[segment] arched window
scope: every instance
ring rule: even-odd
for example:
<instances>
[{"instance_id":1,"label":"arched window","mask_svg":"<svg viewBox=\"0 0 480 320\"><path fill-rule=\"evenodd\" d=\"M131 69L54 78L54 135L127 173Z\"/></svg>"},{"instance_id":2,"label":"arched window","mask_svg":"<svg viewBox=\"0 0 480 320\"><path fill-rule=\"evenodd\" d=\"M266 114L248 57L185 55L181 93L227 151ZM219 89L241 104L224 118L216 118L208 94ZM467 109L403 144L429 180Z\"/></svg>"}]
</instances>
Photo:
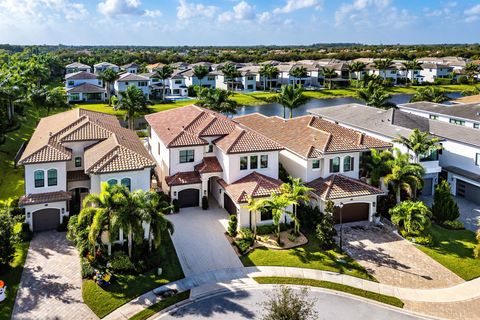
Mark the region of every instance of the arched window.
<instances>
[{"instance_id":1,"label":"arched window","mask_svg":"<svg viewBox=\"0 0 480 320\"><path fill-rule=\"evenodd\" d=\"M109 186L113 186L118 184L118 180L116 179L109 179L111 180L107 180L109 181L107 182Z\"/></svg>"},{"instance_id":2,"label":"arched window","mask_svg":"<svg viewBox=\"0 0 480 320\"><path fill-rule=\"evenodd\" d=\"M44 171L42 170L38 170L34 172L34 184L36 188L40 187L44 187Z\"/></svg>"},{"instance_id":3,"label":"arched window","mask_svg":"<svg viewBox=\"0 0 480 320\"><path fill-rule=\"evenodd\" d=\"M126 186L128 190L131 191L131 179L129 178L125 178L121 179L121 185L125 186L125 188Z\"/></svg>"},{"instance_id":4,"label":"arched window","mask_svg":"<svg viewBox=\"0 0 480 320\"><path fill-rule=\"evenodd\" d=\"M330 173L336 173L340 171L340 157L335 157L331 159L330 160Z\"/></svg>"},{"instance_id":5,"label":"arched window","mask_svg":"<svg viewBox=\"0 0 480 320\"><path fill-rule=\"evenodd\" d=\"M48 186L56 186L57 184L57 170L55 169L49 169L47 172L48 182Z\"/></svg>"},{"instance_id":6,"label":"arched window","mask_svg":"<svg viewBox=\"0 0 480 320\"><path fill-rule=\"evenodd\" d=\"M343 171L346 172L353 171L354 169L354 158L350 156L346 156L343 161Z\"/></svg>"}]
</instances>

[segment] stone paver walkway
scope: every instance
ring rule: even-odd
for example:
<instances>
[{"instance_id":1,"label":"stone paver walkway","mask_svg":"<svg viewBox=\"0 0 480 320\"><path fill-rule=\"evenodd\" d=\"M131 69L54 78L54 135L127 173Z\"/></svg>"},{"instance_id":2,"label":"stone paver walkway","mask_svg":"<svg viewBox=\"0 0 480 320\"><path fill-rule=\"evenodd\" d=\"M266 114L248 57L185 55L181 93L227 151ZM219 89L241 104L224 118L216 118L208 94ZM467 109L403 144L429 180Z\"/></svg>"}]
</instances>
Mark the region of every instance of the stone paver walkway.
<instances>
[{"instance_id":1,"label":"stone paver walkway","mask_svg":"<svg viewBox=\"0 0 480 320\"><path fill-rule=\"evenodd\" d=\"M81 287L82 283L78 253L74 247L68 243L63 232L50 231L36 234L31 242L22 276L13 311L12 319L68 320L79 320L98 319L96 315L83 303Z\"/></svg>"},{"instance_id":2,"label":"stone paver walkway","mask_svg":"<svg viewBox=\"0 0 480 320\"><path fill-rule=\"evenodd\" d=\"M412 244L400 237L396 234L385 229L371 224L366 225L356 225L344 227L344 250L371 273L380 283L401 287L423 289L449 287L465 281L430 257L419 250Z\"/></svg>"}]
</instances>

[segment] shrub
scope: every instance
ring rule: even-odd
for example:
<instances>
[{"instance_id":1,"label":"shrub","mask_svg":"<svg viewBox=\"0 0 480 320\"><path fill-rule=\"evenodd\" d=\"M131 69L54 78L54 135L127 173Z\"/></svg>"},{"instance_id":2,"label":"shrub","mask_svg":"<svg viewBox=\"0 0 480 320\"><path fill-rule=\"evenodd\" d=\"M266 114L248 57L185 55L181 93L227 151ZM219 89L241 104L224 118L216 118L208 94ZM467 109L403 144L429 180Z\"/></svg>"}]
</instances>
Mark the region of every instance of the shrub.
<instances>
[{"instance_id":1,"label":"shrub","mask_svg":"<svg viewBox=\"0 0 480 320\"><path fill-rule=\"evenodd\" d=\"M434 80L434 84L439 85L448 85L452 84L452 79L446 78L437 78Z\"/></svg>"},{"instance_id":2,"label":"shrub","mask_svg":"<svg viewBox=\"0 0 480 320\"><path fill-rule=\"evenodd\" d=\"M148 132L141 130L140 131L136 131L136 133L139 138L143 138L148 137Z\"/></svg>"},{"instance_id":3,"label":"shrub","mask_svg":"<svg viewBox=\"0 0 480 320\"><path fill-rule=\"evenodd\" d=\"M92 278L95 273L94 269L89 262L85 257L81 257L81 274L82 278Z\"/></svg>"},{"instance_id":4,"label":"shrub","mask_svg":"<svg viewBox=\"0 0 480 320\"><path fill-rule=\"evenodd\" d=\"M57 231L59 232L63 232L67 231L69 221L69 217L62 217L62 223L57 227Z\"/></svg>"},{"instance_id":5,"label":"shrub","mask_svg":"<svg viewBox=\"0 0 480 320\"><path fill-rule=\"evenodd\" d=\"M416 244L424 246L433 246L434 244L434 242L432 236L429 234L422 234L414 236L406 234L404 230L404 237L408 240Z\"/></svg>"},{"instance_id":6,"label":"shrub","mask_svg":"<svg viewBox=\"0 0 480 320\"><path fill-rule=\"evenodd\" d=\"M322 248L327 249L334 247L335 242L334 238L337 233L334 227L335 223L333 215L329 214L323 214L319 222L316 227L316 236L319 241Z\"/></svg>"},{"instance_id":7,"label":"shrub","mask_svg":"<svg viewBox=\"0 0 480 320\"><path fill-rule=\"evenodd\" d=\"M241 228L239 234L241 238L242 239L251 243L252 245L254 241L254 235L251 229L247 228Z\"/></svg>"},{"instance_id":8,"label":"shrub","mask_svg":"<svg viewBox=\"0 0 480 320\"><path fill-rule=\"evenodd\" d=\"M312 231L314 230L316 226L319 222L321 218L322 214L320 210L317 206L313 207L309 205L302 205L298 207L297 212L298 219L300 220L300 225L301 223L302 228Z\"/></svg>"},{"instance_id":9,"label":"shrub","mask_svg":"<svg viewBox=\"0 0 480 320\"><path fill-rule=\"evenodd\" d=\"M461 230L465 229L464 225L461 221L457 220L451 221L447 220L442 223L442 226L448 229L455 230Z\"/></svg>"},{"instance_id":10,"label":"shrub","mask_svg":"<svg viewBox=\"0 0 480 320\"><path fill-rule=\"evenodd\" d=\"M468 80L467 76L461 75L463 76L459 76L456 80L457 83L460 84L468 84Z\"/></svg>"},{"instance_id":11,"label":"shrub","mask_svg":"<svg viewBox=\"0 0 480 320\"><path fill-rule=\"evenodd\" d=\"M476 239L478 243L474 249L474 256L479 259L480 259L480 229L478 229L476 235Z\"/></svg>"},{"instance_id":12,"label":"shrub","mask_svg":"<svg viewBox=\"0 0 480 320\"><path fill-rule=\"evenodd\" d=\"M228 230L227 232L229 236L234 237L237 235L237 226L238 222L237 217L236 215L230 215L228 226Z\"/></svg>"},{"instance_id":13,"label":"shrub","mask_svg":"<svg viewBox=\"0 0 480 320\"><path fill-rule=\"evenodd\" d=\"M315 309L315 305L316 301L309 296L309 289L304 287L297 291L290 287L283 285L276 288L268 294L268 300L263 303L263 313L261 320L293 319L311 320L319 318L318 313Z\"/></svg>"},{"instance_id":14,"label":"shrub","mask_svg":"<svg viewBox=\"0 0 480 320\"><path fill-rule=\"evenodd\" d=\"M277 231L277 229L275 225L271 224L269 225L267 225L257 226L257 231L256 229L257 235L264 235L275 234ZM287 225L283 224L285 223L280 223L280 231L283 231L287 230Z\"/></svg>"},{"instance_id":15,"label":"shrub","mask_svg":"<svg viewBox=\"0 0 480 320\"><path fill-rule=\"evenodd\" d=\"M288 236L288 240L292 242L295 242L297 238L297 234L296 236L295 233L290 233Z\"/></svg>"},{"instance_id":16,"label":"shrub","mask_svg":"<svg viewBox=\"0 0 480 320\"><path fill-rule=\"evenodd\" d=\"M202 199L202 208L203 210L207 210L209 207L209 202L207 196L203 196Z\"/></svg>"},{"instance_id":17,"label":"shrub","mask_svg":"<svg viewBox=\"0 0 480 320\"><path fill-rule=\"evenodd\" d=\"M0 269L4 269L13 259L15 251L14 245L14 241L13 228L14 227L13 220L7 211L0 211Z\"/></svg>"},{"instance_id":18,"label":"shrub","mask_svg":"<svg viewBox=\"0 0 480 320\"><path fill-rule=\"evenodd\" d=\"M178 204L178 199L173 199L172 201L173 209L174 213L178 213L180 211L179 202Z\"/></svg>"},{"instance_id":19,"label":"shrub","mask_svg":"<svg viewBox=\"0 0 480 320\"><path fill-rule=\"evenodd\" d=\"M390 210L391 218L392 223L399 228L400 232L405 231L408 236L420 235L430 224L431 211L423 202L419 201L403 201Z\"/></svg>"},{"instance_id":20,"label":"shrub","mask_svg":"<svg viewBox=\"0 0 480 320\"><path fill-rule=\"evenodd\" d=\"M136 270L134 265L128 256L123 252L115 252L109 262L110 264L110 268L114 271L121 273L128 273Z\"/></svg>"},{"instance_id":21,"label":"shrub","mask_svg":"<svg viewBox=\"0 0 480 320\"><path fill-rule=\"evenodd\" d=\"M396 206L396 202L395 195L391 193L387 193L389 194L383 196L379 196L378 201L377 209L377 213L386 218L390 218L389 210Z\"/></svg>"},{"instance_id":22,"label":"shrub","mask_svg":"<svg viewBox=\"0 0 480 320\"><path fill-rule=\"evenodd\" d=\"M23 242L26 241L31 241L33 237L33 233L31 232L30 227L28 223L22 223L21 226L20 231L17 235L18 240Z\"/></svg>"},{"instance_id":23,"label":"shrub","mask_svg":"<svg viewBox=\"0 0 480 320\"><path fill-rule=\"evenodd\" d=\"M235 240L234 243L237 247L242 255L244 253L250 248L251 244L251 243L243 239L239 239L241 240Z\"/></svg>"},{"instance_id":24,"label":"shrub","mask_svg":"<svg viewBox=\"0 0 480 320\"><path fill-rule=\"evenodd\" d=\"M434 196L434 201L432 207L433 218L442 225L446 221L453 221L457 219L460 215L459 209L457 204L451 194L451 188L449 183L445 179L436 186Z\"/></svg>"}]
</instances>

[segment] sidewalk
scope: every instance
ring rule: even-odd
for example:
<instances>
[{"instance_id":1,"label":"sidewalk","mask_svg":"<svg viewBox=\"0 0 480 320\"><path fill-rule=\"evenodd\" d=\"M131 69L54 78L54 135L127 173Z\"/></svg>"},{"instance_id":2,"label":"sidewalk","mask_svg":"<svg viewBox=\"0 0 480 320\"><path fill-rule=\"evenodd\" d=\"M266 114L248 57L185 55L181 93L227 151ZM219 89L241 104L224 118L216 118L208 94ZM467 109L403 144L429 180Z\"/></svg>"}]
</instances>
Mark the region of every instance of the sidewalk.
<instances>
[{"instance_id":1,"label":"sidewalk","mask_svg":"<svg viewBox=\"0 0 480 320\"><path fill-rule=\"evenodd\" d=\"M397 297L401 300L406 300L419 302L438 303L445 303L463 301L480 297L480 278L475 279L452 287L436 289L425 289L401 288L374 282L342 274L319 270L287 267L275 267L267 266L263 267L255 267L224 269L206 272L182 279L162 286L167 288L176 289L180 292L206 286L211 286L216 289L228 286L242 286L254 284L252 277L287 277L311 279L328 281L338 283L373 292ZM108 320L125 320L160 300L151 291L127 303L104 318ZM207 290L202 290L202 294L206 294Z\"/></svg>"}]
</instances>

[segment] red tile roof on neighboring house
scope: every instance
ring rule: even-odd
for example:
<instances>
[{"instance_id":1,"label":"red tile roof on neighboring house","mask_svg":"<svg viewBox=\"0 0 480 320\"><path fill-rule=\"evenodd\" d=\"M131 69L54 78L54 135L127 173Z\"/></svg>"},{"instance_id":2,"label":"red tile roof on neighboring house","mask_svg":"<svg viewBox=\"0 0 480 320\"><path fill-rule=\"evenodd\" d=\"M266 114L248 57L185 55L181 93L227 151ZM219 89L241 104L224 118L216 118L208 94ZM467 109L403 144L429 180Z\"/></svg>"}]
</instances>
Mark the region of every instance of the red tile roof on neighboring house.
<instances>
[{"instance_id":1,"label":"red tile roof on neighboring house","mask_svg":"<svg viewBox=\"0 0 480 320\"><path fill-rule=\"evenodd\" d=\"M28 205L48 203L60 201L70 200L71 198L71 193L63 191L58 191L56 192L42 193L34 194L30 194L22 196L19 201L19 205L22 206Z\"/></svg>"},{"instance_id":2,"label":"red tile roof on neighboring house","mask_svg":"<svg viewBox=\"0 0 480 320\"><path fill-rule=\"evenodd\" d=\"M243 203L247 202L249 197L257 198L266 197L270 196L273 192L280 192L280 187L283 182L277 179L272 178L261 174L257 172L252 172L252 173L228 185L223 179L218 180L218 182L227 192L231 196L232 200L238 203Z\"/></svg>"},{"instance_id":3,"label":"red tile roof on neighboring house","mask_svg":"<svg viewBox=\"0 0 480 320\"><path fill-rule=\"evenodd\" d=\"M323 200L329 200L365 196L386 194L383 191L359 180L351 178L339 174L335 174L325 178L319 178L308 183L306 185L314 190L312 192Z\"/></svg>"},{"instance_id":4,"label":"red tile roof on neighboring house","mask_svg":"<svg viewBox=\"0 0 480 320\"><path fill-rule=\"evenodd\" d=\"M303 157L308 158L316 158L326 153L330 153L354 151L366 151L372 148L388 148L392 146L390 143L380 140L351 129L346 128L329 121L310 115L288 119L284 119L277 117L267 117L260 114L257 113L235 118L236 121L257 132L264 135L282 145L287 149L298 154Z\"/></svg>"},{"instance_id":5,"label":"red tile roof on neighboring house","mask_svg":"<svg viewBox=\"0 0 480 320\"><path fill-rule=\"evenodd\" d=\"M168 176L165 178L167 185L172 186L181 185L196 184L201 183L201 179L199 173L196 171L191 171L189 172L179 172L171 176Z\"/></svg>"},{"instance_id":6,"label":"red tile roof on neighboring house","mask_svg":"<svg viewBox=\"0 0 480 320\"><path fill-rule=\"evenodd\" d=\"M194 168L195 170L196 171L202 174L203 173L223 172L223 170L220 164L215 156L210 156L212 157L204 157L201 163L196 165Z\"/></svg>"}]
</instances>

